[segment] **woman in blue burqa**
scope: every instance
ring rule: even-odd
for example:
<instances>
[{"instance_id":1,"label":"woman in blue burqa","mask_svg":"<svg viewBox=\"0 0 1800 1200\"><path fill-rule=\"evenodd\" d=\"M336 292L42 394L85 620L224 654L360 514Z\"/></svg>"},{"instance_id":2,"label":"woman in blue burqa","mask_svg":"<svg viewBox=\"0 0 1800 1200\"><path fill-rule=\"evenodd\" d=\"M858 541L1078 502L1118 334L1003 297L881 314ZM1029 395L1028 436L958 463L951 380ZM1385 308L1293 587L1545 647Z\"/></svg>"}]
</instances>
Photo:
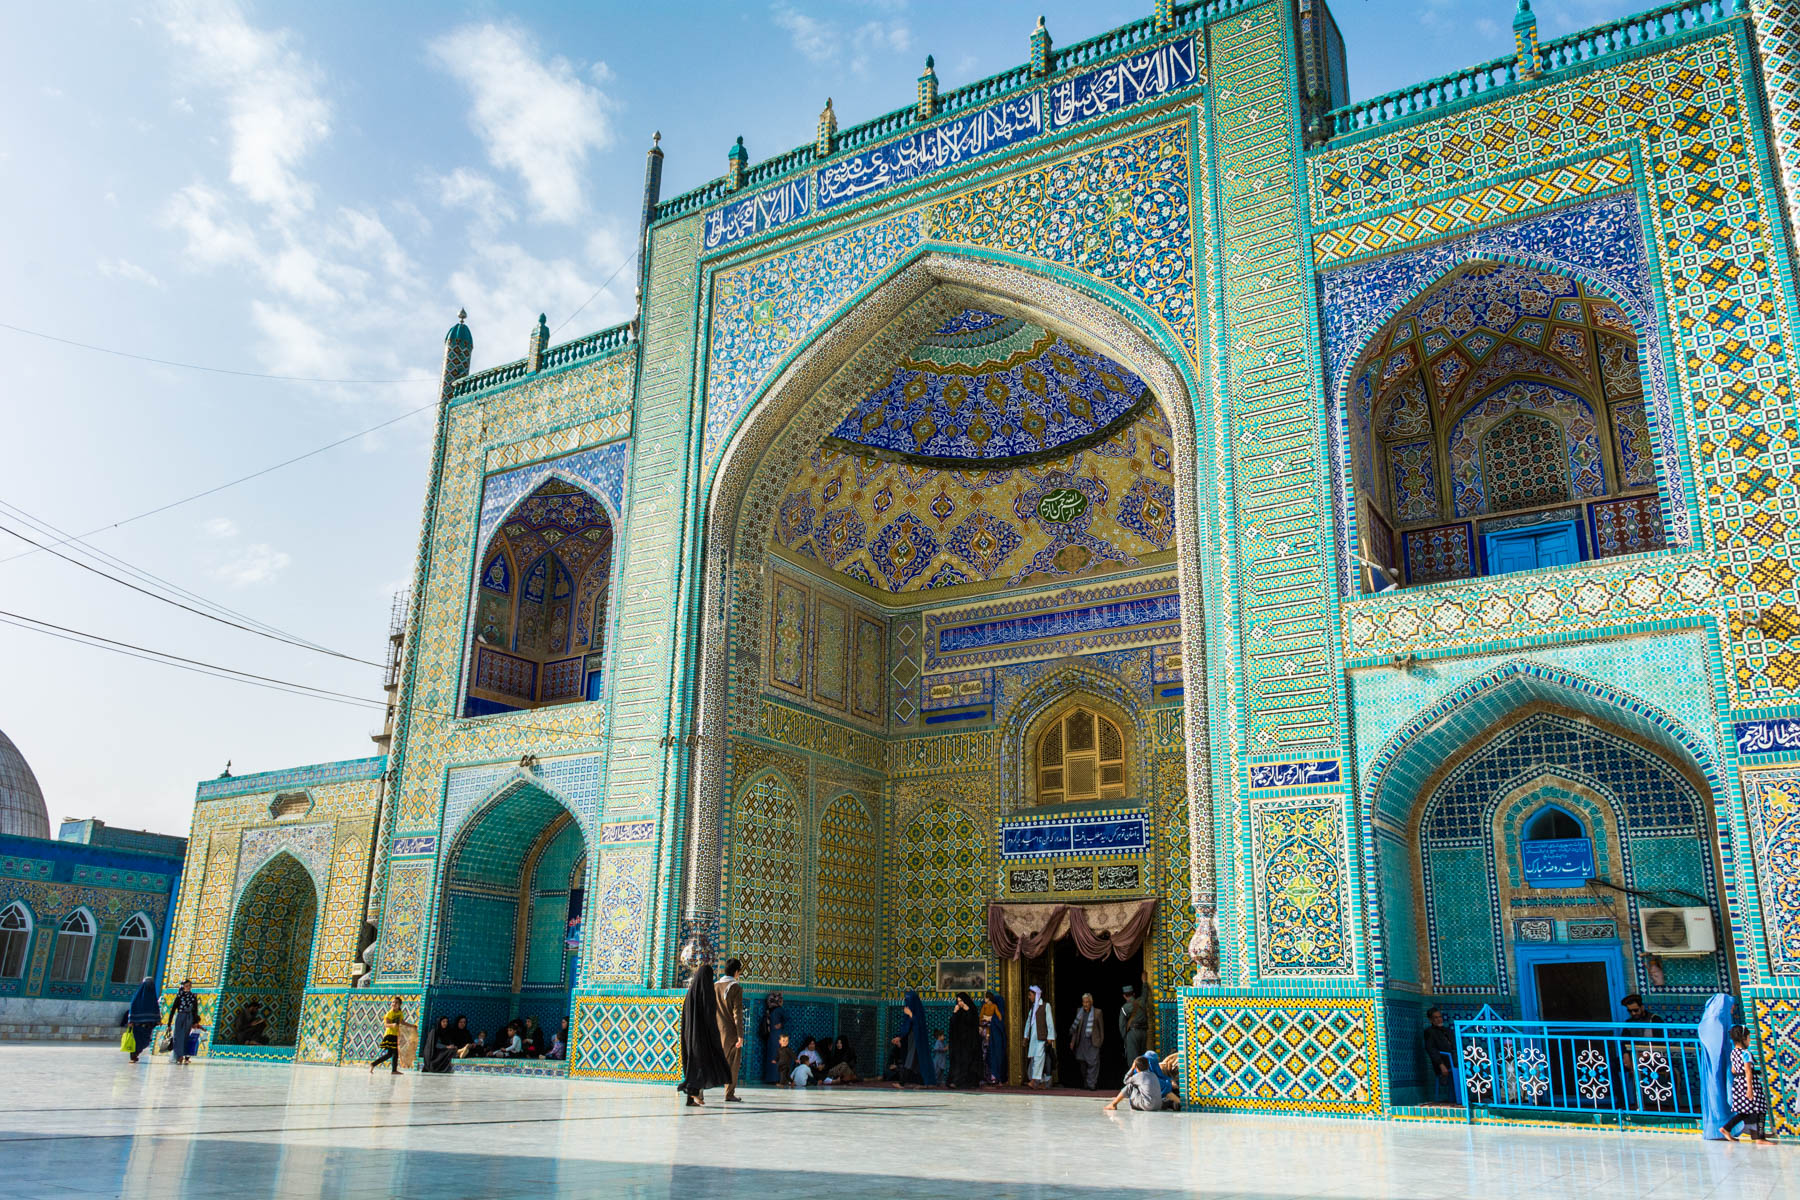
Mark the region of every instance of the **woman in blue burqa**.
<instances>
[{"instance_id":1,"label":"woman in blue burqa","mask_svg":"<svg viewBox=\"0 0 1800 1200\"><path fill-rule=\"evenodd\" d=\"M925 1009L916 990L905 992L902 1018L895 1035L891 1040L895 1048L894 1063L898 1071L896 1086L903 1087L910 1083L921 1083L927 1086L936 1086L936 1075L931 1053L930 1032Z\"/></svg>"},{"instance_id":2,"label":"woman in blue burqa","mask_svg":"<svg viewBox=\"0 0 1800 1200\"><path fill-rule=\"evenodd\" d=\"M1708 1001L1698 1026L1700 1071L1701 1128L1705 1140L1730 1140L1721 1127L1732 1117L1730 1101L1731 1042L1729 1036L1735 1012L1735 1000L1729 995L1717 994Z\"/></svg>"},{"instance_id":3,"label":"woman in blue burqa","mask_svg":"<svg viewBox=\"0 0 1800 1200\"><path fill-rule=\"evenodd\" d=\"M988 989L981 1011L986 1041L986 1081L997 1086L1007 1081L1005 1013L1003 1000L998 990Z\"/></svg>"}]
</instances>

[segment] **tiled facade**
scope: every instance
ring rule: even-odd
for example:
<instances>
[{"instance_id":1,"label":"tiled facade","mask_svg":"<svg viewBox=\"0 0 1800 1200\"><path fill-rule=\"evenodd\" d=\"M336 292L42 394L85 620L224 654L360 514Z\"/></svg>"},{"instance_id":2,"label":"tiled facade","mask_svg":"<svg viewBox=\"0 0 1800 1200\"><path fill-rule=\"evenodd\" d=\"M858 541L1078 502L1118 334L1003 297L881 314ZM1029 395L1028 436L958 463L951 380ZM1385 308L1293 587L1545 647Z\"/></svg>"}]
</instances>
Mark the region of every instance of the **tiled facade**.
<instances>
[{"instance_id":1,"label":"tiled facade","mask_svg":"<svg viewBox=\"0 0 1800 1200\"><path fill-rule=\"evenodd\" d=\"M1163 1041L1178 1033L1203 1107L1374 1116L1416 1099L1423 1006L1521 1012L1520 947L1603 943L1666 1015L1735 979L1782 1091L1799 1087L1800 886L1792 866L1800 718L1800 506L1789 480L1800 421L1788 380L1796 301L1777 171L1792 167L1792 13L1696 5L1543 44L1541 73L1498 68L1326 113L1343 86L1339 50L1284 0L1172 7L1094 42L1034 48L1039 68L919 101L875 131L820 122L820 142L668 202L650 194L638 321L471 378L467 327L452 330L390 762L268 780L262 794L203 784L176 951L210 996L226 983L235 909L265 861L318 890L314 962L294 1016L299 1059L361 1054L382 995L440 1010L571 1019L573 1075L671 1078L683 946L744 956L753 988L786 990L797 1022L879 1042L898 990L917 986L940 1007L944 967L1014 980L986 938L987 903L1157 901L1144 961ZM600 687L555 706L463 716L470 678L525 687L470 660L503 598L529 602L542 533L602 528L568 572L569 621L554 626L555 573L543 577L544 633ZM1603 903L1525 877L1532 822L1551 806L1583 829L1598 879L1714 912L1717 953L1652 963L1638 942L1635 899ZM1109 722L1116 791L1043 817L1033 802L1064 787L1041 733L1077 701ZM376 924L371 997L346 991L362 917ZM269 791L308 788L313 809L286 824L268 817ZM583 510L578 524L540 522L530 504Z\"/></svg>"}]
</instances>

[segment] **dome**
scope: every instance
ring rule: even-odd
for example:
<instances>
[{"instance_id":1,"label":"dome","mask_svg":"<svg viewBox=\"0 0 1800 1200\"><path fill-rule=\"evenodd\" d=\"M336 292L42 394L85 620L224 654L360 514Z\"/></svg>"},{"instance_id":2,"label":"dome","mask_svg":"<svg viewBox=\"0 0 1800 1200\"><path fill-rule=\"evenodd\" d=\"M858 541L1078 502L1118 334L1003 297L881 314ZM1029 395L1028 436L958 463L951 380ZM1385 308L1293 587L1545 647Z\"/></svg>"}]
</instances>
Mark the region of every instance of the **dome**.
<instances>
[{"instance_id":1,"label":"dome","mask_svg":"<svg viewBox=\"0 0 1800 1200\"><path fill-rule=\"evenodd\" d=\"M889 376L845 417L830 436L841 448L921 466L993 468L1028 465L1069 455L1109 439L1154 403L1146 384L1121 364L1036 325L972 308L957 315L901 358Z\"/></svg>"},{"instance_id":2,"label":"dome","mask_svg":"<svg viewBox=\"0 0 1800 1200\"><path fill-rule=\"evenodd\" d=\"M4 732L0 730L0 834L48 839L51 835L47 807L37 780L20 752Z\"/></svg>"}]
</instances>

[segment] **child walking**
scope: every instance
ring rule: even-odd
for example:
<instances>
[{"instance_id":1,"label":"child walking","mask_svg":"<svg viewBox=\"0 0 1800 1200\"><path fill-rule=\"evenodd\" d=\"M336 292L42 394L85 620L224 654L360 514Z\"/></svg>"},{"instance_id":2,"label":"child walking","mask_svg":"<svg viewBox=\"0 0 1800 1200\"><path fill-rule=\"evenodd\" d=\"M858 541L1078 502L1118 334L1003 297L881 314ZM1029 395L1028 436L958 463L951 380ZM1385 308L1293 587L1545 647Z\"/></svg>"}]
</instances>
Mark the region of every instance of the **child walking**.
<instances>
[{"instance_id":1,"label":"child walking","mask_svg":"<svg viewBox=\"0 0 1800 1200\"><path fill-rule=\"evenodd\" d=\"M1757 1062L1751 1052L1748 1028L1740 1024L1730 1028L1729 1035L1734 1044L1730 1058L1730 1101L1734 1116L1721 1127L1724 1134L1735 1139L1734 1127L1741 1123L1754 1142L1765 1143L1774 1142L1764 1134L1764 1121L1768 1106L1768 1100Z\"/></svg>"}]
</instances>

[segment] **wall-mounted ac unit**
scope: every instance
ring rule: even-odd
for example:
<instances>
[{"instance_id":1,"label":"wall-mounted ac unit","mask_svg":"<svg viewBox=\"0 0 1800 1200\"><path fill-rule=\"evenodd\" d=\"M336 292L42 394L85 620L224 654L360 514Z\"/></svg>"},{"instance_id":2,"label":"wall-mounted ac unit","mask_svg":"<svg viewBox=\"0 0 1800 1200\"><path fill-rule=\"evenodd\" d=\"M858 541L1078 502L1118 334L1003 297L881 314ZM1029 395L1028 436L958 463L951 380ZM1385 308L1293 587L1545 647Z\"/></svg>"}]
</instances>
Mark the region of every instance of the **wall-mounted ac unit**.
<instances>
[{"instance_id":1,"label":"wall-mounted ac unit","mask_svg":"<svg viewBox=\"0 0 1800 1200\"><path fill-rule=\"evenodd\" d=\"M1646 953L1667 957L1698 956L1714 952L1716 948L1712 912L1708 907L1686 907L1682 908L1640 908L1638 912L1643 948Z\"/></svg>"}]
</instances>

